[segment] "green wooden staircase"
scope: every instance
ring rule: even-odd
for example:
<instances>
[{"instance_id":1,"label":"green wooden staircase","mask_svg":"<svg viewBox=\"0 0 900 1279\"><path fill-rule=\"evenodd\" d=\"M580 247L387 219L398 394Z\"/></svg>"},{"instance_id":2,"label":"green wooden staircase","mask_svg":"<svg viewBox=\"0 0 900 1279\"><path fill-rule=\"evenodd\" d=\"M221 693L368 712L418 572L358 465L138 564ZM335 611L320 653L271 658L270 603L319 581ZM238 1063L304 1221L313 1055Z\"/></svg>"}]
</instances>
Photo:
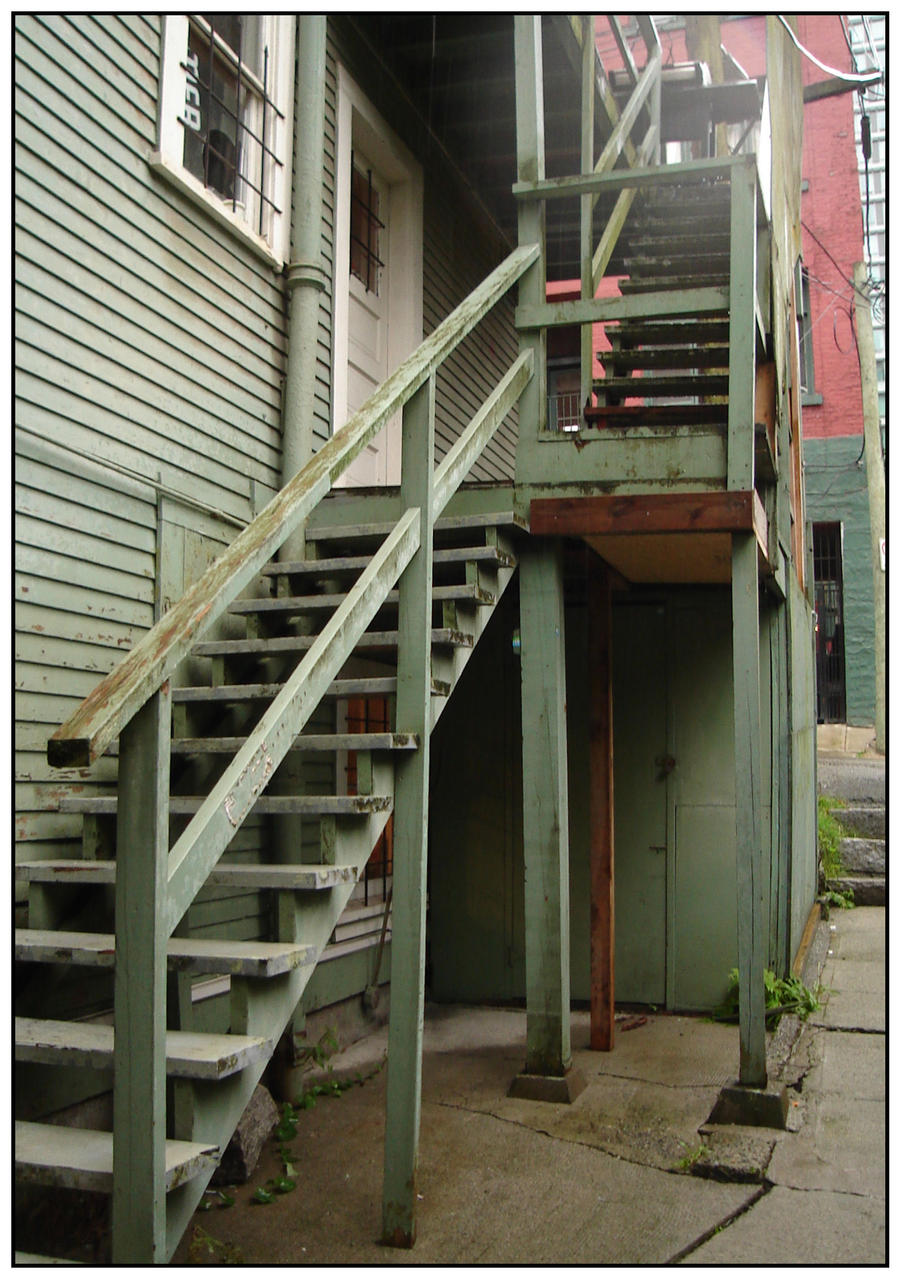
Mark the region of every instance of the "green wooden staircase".
<instances>
[{"instance_id":1,"label":"green wooden staircase","mask_svg":"<svg viewBox=\"0 0 900 1279\"><path fill-rule=\"evenodd\" d=\"M82 857L22 863L16 872L29 886L29 927L15 932L15 959L40 978L50 965L113 971L113 1024L37 1016L16 1018L16 1061L109 1072L113 1090L113 1130L91 1131L26 1120L16 1123L16 1177L23 1182L111 1192L113 1262L165 1262L172 1254L346 907L377 840L394 812L394 953L413 979L409 990L391 969L414 1016L422 997L417 957L423 943L429 737L516 567L513 539L524 527L511 513L441 517L452 494L531 378L532 355L520 355L436 470L433 465L435 368L538 256L533 245L516 251L452 314L287 486L54 735L47 753L57 767L89 761L119 745L116 794L65 796L59 809L83 815ZM403 467L399 519L384 524L316 525L318 501L382 424L403 409ZM193 905L220 894L250 891L267 899L268 930L244 941L226 929L192 928ZM206 1034L194 1025L192 989L196 977L214 975L228 984L228 1033ZM392 721L386 731L358 734L339 730L339 704L369 697L388 699ZM400 1038L391 1083L418 1094L417 1045ZM355 794L337 783L340 757L351 750L356 758ZM74 923L66 916L74 890L91 901ZM301 520L306 525L302 556L294 554ZM288 538L292 558L271 559Z\"/></svg>"}]
</instances>

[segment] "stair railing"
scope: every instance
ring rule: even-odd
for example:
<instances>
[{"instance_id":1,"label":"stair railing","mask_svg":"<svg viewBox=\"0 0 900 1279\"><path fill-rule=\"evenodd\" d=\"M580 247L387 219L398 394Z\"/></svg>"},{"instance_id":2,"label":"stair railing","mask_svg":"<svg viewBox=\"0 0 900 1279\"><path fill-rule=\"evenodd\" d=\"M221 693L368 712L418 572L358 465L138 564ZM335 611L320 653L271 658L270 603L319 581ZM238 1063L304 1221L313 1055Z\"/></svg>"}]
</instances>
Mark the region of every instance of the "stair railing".
<instances>
[{"instance_id":1,"label":"stair railing","mask_svg":"<svg viewBox=\"0 0 900 1279\"><path fill-rule=\"evenodd\" d=\"M541 255L539 245L520 245L441 323L282 490L78 708L48 742L48 761L55 767L87 766L119 736L119 792L117 832L113 1178L113 1262L165 1261L177 1242L166 1231L166 949L169 937L389 592L400 581L397 708L426 741L421 760L399 783L421 815L427 788L427 739L430 680L431 552L433 523L534 374L532 352L520 354L435 471L433 460L435 376L438 367ZM171 850L169 846L169 763L172 674L187 653L303 521L369 441L399 409L403 415L401 516L363 573L295 669ZM412 954L421 950L421 938L412 936Z\"/></svg>"}]
</instances>

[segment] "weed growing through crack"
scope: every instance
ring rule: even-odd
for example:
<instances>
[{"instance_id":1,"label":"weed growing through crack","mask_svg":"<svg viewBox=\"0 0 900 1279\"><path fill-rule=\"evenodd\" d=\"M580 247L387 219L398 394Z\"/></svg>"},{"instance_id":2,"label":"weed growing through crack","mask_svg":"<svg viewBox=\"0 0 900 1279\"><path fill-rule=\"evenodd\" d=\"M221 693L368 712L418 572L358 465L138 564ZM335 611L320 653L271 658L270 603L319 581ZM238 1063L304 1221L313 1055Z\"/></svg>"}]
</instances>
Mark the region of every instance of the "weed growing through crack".
<instances>
[{"instance_id":1,"label":"weed growing through crack","mask_svg":"<svg viewBox=\"0 0 900 1279\"><path fill-rule=\"evenodd\" d=\"M767 1029L774 1029L784 1013L795 1013L803 1019L820 1007L819 996L821 989L811 990L798 978L791 975L781 979L771 970L765 969L764 974L765 998L765 1014ZM723 1003L715 1012L714 1019L719 1021L734 1022L739 1021L739 971L734 967L729 973L727 994Z\"/></svg>"},{"instance_id":2,"label":"weed growing through crack","mask_svg":"<svg viewBox=\"0 0 900 1279\"><path fill-rule=\"evenodd\" d=\"M695 1147L687 1149L686 1153L675 1165L676 1169L683 1172L690 1172L697 1163L703 1158L711 1154L711 1149L701 1142Z\"/></svg>"},{"instance_id":3,"label":"weed growing through crack","mask_svg":"<svg viewBox=\"0 0 900 1279\"><path fill-rule=\"evenodd\" d=\"M241 1265L245 1262L241 1247L216 1239L198 1225L195 1225L188 1251L188 1263L197 1265L208 1264Z\"/></svg>"},{"instance_id":4,"label":"weed growing through crack","mask_svg":"<svg viewBox=\"0 0 900 1279\"><path fill-rule=\"evenodd\" d=\"M843 807L843 802L833 797L823 795L818 797L818 812L817 816L819 852L822 860L823 873L826 881L839 877L844 869L840 855L840 844L846 833L833 812Z\"/></svg>"}]
</instances>

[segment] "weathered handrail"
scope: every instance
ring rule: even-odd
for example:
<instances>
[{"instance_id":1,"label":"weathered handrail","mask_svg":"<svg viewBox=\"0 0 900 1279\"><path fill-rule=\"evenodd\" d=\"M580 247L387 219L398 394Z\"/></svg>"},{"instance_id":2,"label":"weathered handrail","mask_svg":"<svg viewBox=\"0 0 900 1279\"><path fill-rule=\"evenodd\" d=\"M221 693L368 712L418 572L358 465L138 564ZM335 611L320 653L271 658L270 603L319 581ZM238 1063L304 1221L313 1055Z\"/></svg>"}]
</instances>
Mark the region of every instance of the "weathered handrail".
<instances>
[{"instance_id":1,"label":"weathered handrail","mask_svg":"<svg viewBox=\"0 0 900 1279\"><path fill-rule=\"evenodd\" d=\"M214 563L83 702L48 742L48 762L55 767L87 766L103 752L142 705L163 685L190 649L319 502L362 449L406 402L540 255L537 244L518 246L420 345L253 520Z\"/></svg>"}]
</instances>

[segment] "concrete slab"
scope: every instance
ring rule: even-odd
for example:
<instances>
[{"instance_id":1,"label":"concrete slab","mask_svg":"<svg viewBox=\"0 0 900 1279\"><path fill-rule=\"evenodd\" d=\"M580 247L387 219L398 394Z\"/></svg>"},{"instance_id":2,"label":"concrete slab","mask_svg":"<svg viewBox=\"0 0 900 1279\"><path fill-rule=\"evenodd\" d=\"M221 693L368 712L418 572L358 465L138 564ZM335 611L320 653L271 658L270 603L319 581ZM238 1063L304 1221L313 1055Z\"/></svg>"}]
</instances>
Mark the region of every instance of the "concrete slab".
<instances>
[{"instance_id":1,"label":"concrete slab","mask_svg":"<svg viewBox=\"0 0 900 1279\"><path fill-rule=\"evenodd\" d=\"M886 790L885 779L885 757L859 758L848 755L835 755L819 753L817 761L817 781L819 794L831 795L846 801L860 801L870 803L884 803Z\"/></svg>"},{"instance_id":2,"label":"concrete slab","mask_svg":"<svg viewBox=\"0 0 900 1279\"><path fill-rule=\"evenodd\" d=\"M860 1100L884 1100L886 1093L886 1046L884 1034L822 1033L819 1039L821 1060L815 1081L809 1080L821 1093Z\"/></svg>"},{"instance_id":3,"label":"concrete slab","mask_svg":"<svg viewBox=\"0 0 900 1279\"><path fill-rule=\"evenodd\" d=\"M750 1209L686 1258L684 1265L783 1265L787 1254L806 1265L884 1265L886 1260L885 1200L870 1200L849 1192L812 1192L776 1186Z\"/></svg>"}]
</instances>

